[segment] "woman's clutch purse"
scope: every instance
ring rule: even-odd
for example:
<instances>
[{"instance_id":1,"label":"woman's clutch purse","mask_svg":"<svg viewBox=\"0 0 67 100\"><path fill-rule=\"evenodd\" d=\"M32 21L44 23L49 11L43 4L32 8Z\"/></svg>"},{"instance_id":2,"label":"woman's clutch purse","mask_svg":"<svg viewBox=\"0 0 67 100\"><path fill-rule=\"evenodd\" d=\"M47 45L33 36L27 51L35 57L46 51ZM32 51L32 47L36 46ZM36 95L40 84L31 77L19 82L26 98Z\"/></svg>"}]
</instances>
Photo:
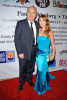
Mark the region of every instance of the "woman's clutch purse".
<instances>
[{"instance_id":1,"label":"woman's clutch purse","mask_svg":"<svg viewBox=\"0 0 67 100\"><path fill-rule=\"evenodd\" d=\"M53 56L51 53L47 55L47 62L49 62L51 57Z\"/></svg>"}]
</instances>

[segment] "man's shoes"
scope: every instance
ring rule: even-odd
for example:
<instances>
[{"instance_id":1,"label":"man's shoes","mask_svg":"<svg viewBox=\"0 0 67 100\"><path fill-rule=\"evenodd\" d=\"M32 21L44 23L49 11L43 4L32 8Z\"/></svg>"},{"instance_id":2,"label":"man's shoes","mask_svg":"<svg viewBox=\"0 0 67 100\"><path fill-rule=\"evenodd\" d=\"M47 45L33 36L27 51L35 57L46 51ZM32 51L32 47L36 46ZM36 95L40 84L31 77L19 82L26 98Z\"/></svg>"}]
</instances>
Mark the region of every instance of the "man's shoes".
<instances>
[{"instance_id":1,"label":"man's shoes","mask_svg":"<svg viewBox=\"0 0 67 100\"><path fill-rule=\"evenodd\" d=\"M23 87L19 85L18 87L18 91L20 91L24 88Z\"/></svg>"},{"instance_id":2,"label":"man's shoes","mask_svg":"<svg viewBox=\"0 0 67 100\"><path fill-rule=\"evenodd\" d=\"M31 81L27 81L31 87L34 87L34 83Z\"/></svg>"}]
</instances>

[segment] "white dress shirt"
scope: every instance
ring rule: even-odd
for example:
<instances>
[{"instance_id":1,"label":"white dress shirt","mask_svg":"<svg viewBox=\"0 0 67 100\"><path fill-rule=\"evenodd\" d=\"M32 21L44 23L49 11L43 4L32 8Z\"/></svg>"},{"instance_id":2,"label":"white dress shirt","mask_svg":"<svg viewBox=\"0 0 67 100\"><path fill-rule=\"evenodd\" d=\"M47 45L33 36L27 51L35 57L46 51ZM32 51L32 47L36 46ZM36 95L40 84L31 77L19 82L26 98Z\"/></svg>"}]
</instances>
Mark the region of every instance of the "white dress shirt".
<instances>
[{"instance_id":1,"label":"white dress shirt","mask_svg":"<svg viewBox=\"0 0 67 100\"><path fill-rule=\"evenodd\" d=\"M34 46L36 43L36 26L34 21L32 21L33 32L34 32L35 41ZM31 21L28 20L29 25L31 28Z\"/></svg>"}]
</instances>

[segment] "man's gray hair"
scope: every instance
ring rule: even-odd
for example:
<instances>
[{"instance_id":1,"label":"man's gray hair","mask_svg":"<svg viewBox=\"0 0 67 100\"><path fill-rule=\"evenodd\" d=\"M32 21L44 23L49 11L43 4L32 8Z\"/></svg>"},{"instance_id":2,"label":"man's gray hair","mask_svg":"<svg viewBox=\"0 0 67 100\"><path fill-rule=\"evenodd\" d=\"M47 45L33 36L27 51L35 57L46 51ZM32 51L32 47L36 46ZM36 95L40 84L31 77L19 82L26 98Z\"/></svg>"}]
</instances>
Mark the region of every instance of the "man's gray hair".
<instances>
[{"instance_id":1,"label":"man's gray hair","mask_svg":"<svg viewBox=\"0 0 67 100\"><path fill-rule=\"evenodd\" d=\"M30 6L29 8L28 6L27 13L29 9L30 8L34 8L36 11L37 14L37 10L36 7L32 6Z\"/></svg>"}]
</instances>

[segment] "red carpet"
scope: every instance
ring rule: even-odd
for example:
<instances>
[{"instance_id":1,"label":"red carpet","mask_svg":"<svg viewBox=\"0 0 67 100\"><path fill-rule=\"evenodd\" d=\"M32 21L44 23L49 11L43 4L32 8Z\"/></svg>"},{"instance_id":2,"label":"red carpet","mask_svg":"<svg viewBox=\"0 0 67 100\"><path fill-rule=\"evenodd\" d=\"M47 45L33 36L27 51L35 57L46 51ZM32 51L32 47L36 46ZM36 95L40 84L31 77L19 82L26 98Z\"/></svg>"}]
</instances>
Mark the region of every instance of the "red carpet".
<instances>
[{"instance_id":1,"label":"red carpet","mask_svg":"<svg viewBox=\"0 0 67 100\"><path fill-rule=\"evenodd\" d=\"M32 87L31 88L27 82L26 82L23 87L23 90L20 92L18 92L18 84L19 78L12 79L3 81L0 81L0 100L67 100L67 72L63 70L59 70L61 71L55 71L50 73L56 77L56 79L50 81L50 87L52 88L45 93L46 94L38 95ZM33 76L33 82L35 82L35 80L36 76Z\"/></svg>"}]
</instances>

